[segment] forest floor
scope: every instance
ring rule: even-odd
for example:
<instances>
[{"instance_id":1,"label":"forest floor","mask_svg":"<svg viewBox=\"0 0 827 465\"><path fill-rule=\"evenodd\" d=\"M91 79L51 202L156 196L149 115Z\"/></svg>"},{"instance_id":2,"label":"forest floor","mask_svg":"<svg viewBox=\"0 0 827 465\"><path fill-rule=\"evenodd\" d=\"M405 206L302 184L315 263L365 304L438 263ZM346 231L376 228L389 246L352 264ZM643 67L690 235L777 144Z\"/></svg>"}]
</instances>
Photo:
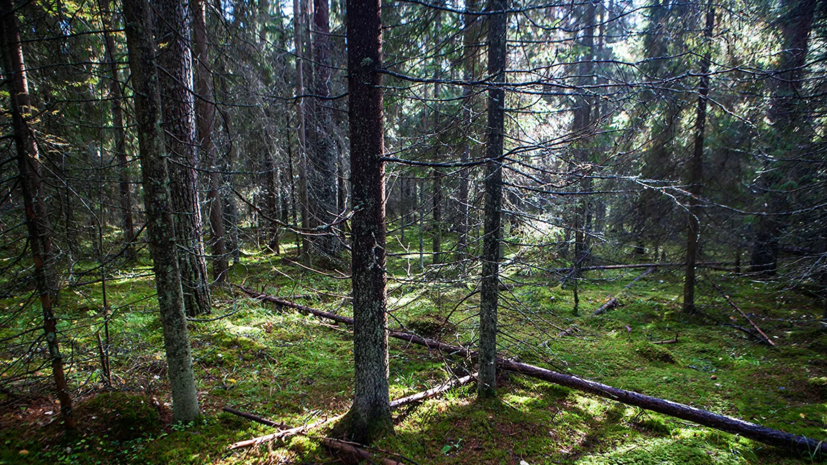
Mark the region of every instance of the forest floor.
<instances>
[{"instance_id":1,"label":"forest floor","mask_svg":"<svg viewBox=\"0 0 827 465\"><path fill-rule=\"evenodd\" d=\"M107 464L208 464L339 463L319 441L326 429L253 448L228 451L229 444L276 431L220 411L225 405L294 426L346 412L352 395L352 339L346 327L251 300L235 289L215 289L213 314L189 326L203 418L189 425L172 424L160 326L148 258L130 267L110 274L105 291L113 313L109 323L113 389L108 391L101 382L95 334L102 326L102 287L97 284L63 290L60 308L63 352L73 360L67 371L76 394L75 411L80 429L70 437L62 433L56 402L48 389L48 367L41 367L35 380L14 393L0 393L0 464L25 463ZM820 304L815 298L777 283L722 271L703 270L698 292L700 307L710 318L680 314L682 276L678 271L660 270L641 278L620 298L621 306L597 317L590 313L645 270L640 270L590 271L579 288L580 315L572 314L573 289L548 272L506 272L502 294L500 354L618 387L687 404L812 438L827 439L827 332L820 321ZM788 464L814 461L812 457L767 446L746 439L518 375L501 374L497 402L477 402L473 383L394 413L396 433L374 445L422 464L526 463L607 464ZM420 258L398 249L389 266L390 325L453 344L474 344L477 325L476 269L459 278L453 256L451 266L430 267L426 283L416 281ZM292 248L281 256L246 250L232 272L231 281L316 308L349 316L349 281L335 271L320 276L296 265ZM473 370L473 363L390 339L390 387L392 400L421 391ZM713 279L778 345L774 348L720 322L749 327L711 285ZM30 319L20 318L0 329L0 339L36 327L38 310L32 306ZM23 299L0 300L3 313L23 305ZM10 348L3 348L4 365L23 355ZM677 344L652 344L676 338Z\"/></svg>"}]
</instances>

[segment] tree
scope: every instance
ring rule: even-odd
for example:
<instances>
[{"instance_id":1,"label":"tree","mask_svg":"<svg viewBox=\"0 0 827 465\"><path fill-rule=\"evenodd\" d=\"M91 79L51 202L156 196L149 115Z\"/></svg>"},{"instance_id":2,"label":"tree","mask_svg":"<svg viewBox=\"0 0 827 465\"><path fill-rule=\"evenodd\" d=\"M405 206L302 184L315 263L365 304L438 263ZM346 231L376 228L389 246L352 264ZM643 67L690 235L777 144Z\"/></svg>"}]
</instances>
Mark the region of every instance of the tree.
<instances>
[{"instance_id":1,"label":"tree","mask_svg":"<svg viewBox=\"0 0 827 465\"><path fill-rule=\"evenodd\" d=\"M496 344L500 254L502 203L502 161L504 141L505 92L504 88L507 47L507 0L489 0L488 9L490 14L488 36L488 74L490 78L488 94L488 113L485 181L484 232L482 256L482 272L480 306L480 326L478 391L479 397L492 397L496 395L496 361L497 351Z\"/></svg>"},{"instance_id":2,"label":"tree","mask_svg":"<svg viewBox=\"0 0 827 465\"><path fill-rule=\"evenodd\" d=\"M136 257L134 244L134 226L130 175L129 174L129 162L126 150L126 128L123 115L123 98L118 70L118 63L116 59L116 46L111 31L114 30L109 0L99 0L98 4L103 28L105 53L108 61L111 76L110 91L112 118L114 128L115 144L115 155L119 168L119 194L124 242L126 246L125 256L133 261Z\"/></svg>"},{"instance_id":3,"label":"tree","mask_svg":"<svg viewBox=\"0 0 827 465\"><path fill-rule=\"evenodd\" d=\"M176 237L179 249L178 258L187 312L191 316L211 312L210 295L202 234L202 222L197 172L198 158L195 142L194 98L191 91L192 75L192 61L190 50L188 11L186 0L160 0L156 7L156 39L159 49L158 65L162 71L158 74L162 100L163 122L167 153L174 165L169 172L170 176L172 200L175 211Z\"/></svg>"},{"instance_id":4,"label":"tree","mask_svg":"<svg viewBox=\"0 0 827 465\"><path fill-rule=\"evenodd\" d=\"M695 313L695 273L701 230L700 216L702 211L699 206L703 188L704 136L709 88L712 39L715 17L715 11L710 1L707 7L703 46L705 50L700 64L696 118L693 133L694 145L692 157L690 161L688 177L689 191L688 223L684 289L683 312L688 313Z\"/></svg>"},{"instance_id":5,"label":"tree","mask_svg":"<svg viewBox=\"0 0 827 465\"><path fill-rule=\"evenodd\" d=\"M352 282L354 325L354 349L355 381L353 406L337 429L356 442L368 443L394 428L390 412L388 374L389 365L388 350L386 280L384 161L384 137L382 79L378 71L382 65L380 0L348 0L346 21L348 45L347 58L349 101L351 188L354 212L351 222L352 234Z\"/></svg>"},{"instance_id":6,"label":"tree","mask_svg":"<svg viewBox=\"0 0 827 465\"><path fill-rule=\"evenodd\" d=\"M213 279L218 282L225 282L229 267L226 253L224 231L223 204L220 194L222 175L217 163L217 150L213 142L213 134L215 123L215 109L213 103L214 96L209 58L208 37L206 18L206 5L204 0L191 0L190 7L193 14L193 51L197 66L195 89L197 96L195 100L195 111L197 127L197 144L203 155L203 166L209 170L207 197L210 225L213 261Z\"/></svg>"},{"instance_id":7,"label":"tree","mask_svg":"<svg viewBox=\"0 0 827 465\"><path fill-rule=\"evenodd\" d=\"M63 368L63 360L57 338L57 322L53 309L57 293L51 246L51 229L45 197L38 145L32 134L28 121L33 114L23 53L15 9L11 0L1 0L0 5L0 32L2 44L4 75L9 78L11 111L13 123L13 135L19 172L20 188L23 198L28 239L33 261L36 292L40 300L45 338L52 369L52 375L60 404L64 424L67 429L74 429L76 425L72 410L72 402Z\"/></svg>"},{"instance_id":8,"label":"tree","mask_svg":"<svg viewBox=\"0 0 827 465\"><path fill-rule=\"evenodd\" d=\"M155 61L157 54L152 34L151 10L147 0L124 0L123 5L130 66L135 94L135 104L142 175L143 179L146 211L157 293L173 403L173 417L175 421L186 422L193 420L199 415L199 409L184 304L184 299L178 265L171 195L169 188L169 168L165 154L161 120L161 104L158 74Z\"/></svg>"}]
</instances>

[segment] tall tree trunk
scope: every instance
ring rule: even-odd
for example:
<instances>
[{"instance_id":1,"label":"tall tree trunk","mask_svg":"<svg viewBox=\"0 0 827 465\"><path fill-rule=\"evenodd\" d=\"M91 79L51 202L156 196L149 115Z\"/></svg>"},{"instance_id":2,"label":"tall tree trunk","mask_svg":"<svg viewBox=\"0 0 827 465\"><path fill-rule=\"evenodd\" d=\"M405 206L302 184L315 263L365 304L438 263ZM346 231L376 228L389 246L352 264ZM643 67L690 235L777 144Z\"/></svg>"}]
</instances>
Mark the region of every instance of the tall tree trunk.
<instances>
[{"instance_id":1,"label":"tall tree trunk","mask_svg":"<svg viewBox=\"0 0 827 465\"><path fill-rule=\"evenodd\" d=\"M124 0L123 5L132 81L135 92L136 115L147 219L156 283L173 404L173 417L175 421L188 422L200 415L184 306L184 299L178 266L171 197L169 189L169 168L166 163L161 115L159 81L155 61L157 54L152 38L151 10L147 0Z\"/></svg>"},{"instance_id":2,"label":"tall tree trunk","mask_svg":"<svg viewBox=\"0 0 827 465\"><path fill-rule=\"evenodd\" d=\"M358 442L368 443L393 429L390 411L388 375L389 364L386 303L385 244L386 236L385 219L383 111L383 101L380 69L382 65L380 0L348 0L346 21L348 46L347 57L349 104L351 187L354 209L352 220L352 279L353 297L355 381L353 406L341 424L347 436Z\"/></svg>"},{"instance_id":3,"label":"tall tree trunk","mask_svg":"<svg viewBox=\"0 0 827 465\"><path fill-rule=\"evenodd\" d=\"M772 275L776 272L779 249L779 240L785 225L779 214L790 209L789 195L783 192L788 181L798 181L802 173L794 160L798 145L806 137L807 131L799 127L803 115L801 94L804 70L808 49L808 40L813 22L817 0L782 0L781 7L785 10L780 20L781 28L782 50L778 64L778 75L773 83L775 87L772 98L769 116L776 134L776 149L781 152L780 158L785 159L776 169L769 169L759 185L767 192L760 203L766 204L766 215L759 216L755 229L754 245L751 255L751 271Z\"/></svg>"},{"instance_id":4,"label":"tall tree trunk","mask_svg":"<svg viewBox=\"0 0 827 465\"><path fill-rule=\"evenodd\" d=\"M432 216L433 220L432 229L432 253L433 251L432 263L436 265L442 263L441 258L442 219L442 183L443 173L438 169L432 170L433 180L433 209Z\"/></svg>"},{"instance_id":5,"label":"tall tree trunk","mask_svg":"<svg viewBox=\"0 0 827 465\"><path fill-rule=\"evenodd\" d=\"M463 39L463 78L467 81L473 81L476 77L476 54L480 33L479 16L467 13L463 17L464 24ZM469 209L469 196L470 168L462 167L460 171L459 200L458 198L460 214L457 243L457 259L462 260L468 257ZM460 156L463 163L468 162L472 155L471 145L473 125L473 94L471 85L466 85L463 89L463 115L467 133L461 140ZM477 0L467 0L466 5L466 11L475 11L477 7Z\"/></svg>"},{"instance_id":6,"label":"tall tree trunk","mask_svg":"<svg viewBox=\"0 0 827 465\"><path fill-rule=\"evenodd\" d=\"M132 208L131 185L129 171L129 161L127 156L125 143L126 139L125 128L122 105L123 99L119 78L115 41L110 31L114 30L109 0L99 0L98 4L100 12L103 29L105 51L111 76L110 93L115 142L115 156L119 169L119 198L124 242L127 246L125 255L129 261L136 258L134 244L134 224Z\"/></svg>"},{"instance_id":7,"label":"tall tree trunk","mask_svg":"<svg viewBox=\"0 0 827 465\"><path fill-rule=\"evenodd\" d=\"M190 0L190 6L193 16L193 51L197 66L195 89L197 96L195 100L195 108L197 128L197 136L196 145L200 148L202 155L202 166L209 170L209 181L207 195L213 258L213 279L217 282L225 282L229 268L225 244L224 219L223 204L220 193L222 177L217 161L217 149L212 141L215 124L215 109L213 104L214 96L209 58L207 25L206 20L206 5L204 0Z\"/></svg>"},{"instance_id":8,"label":"tall tree trunk","mask_svg":"<svg viewBox=\"0 0 827 465\"><path fill-rule=\"evenodd\" d=\"M695 313L694 289L695 285L695 267L699 248L700 230L700 216L699 198L702 193L703 171L704 132L705 128L707 99L709 91L709 72L711 57L712 38L715 16L715 11L710 1L707 7L706 22L704 33L704 45L706 49L701 61L697 111L694 129L694 149L689 168L689 224L687 242L686 263L683 306L683 313Z\"/></svg>"},{"instance_id":9,"label":"tall tree trunk","mask_svg":"<svg viewBox=\"0 0 827 465\"><path fill-rule=\"evenodd\" d=\"M178 248L178 258L187 314L192 316L210 312L211 307L209 286L202 233L202 222L197 174L198 159L195 141L194 99L191 92L192 74L192 62L189 45L190 29L187 0L159 0L156 6L156 40L159 45L158 65L163 70L158 75L163 106L163 128L166 134L166 152L174 164L169 170L173 206L175 210L176 236Z\"/></svg>"},{"instance_id":10,"label":"tall tree trunk","mask_svg":"<svg viewBox=\"0 0 827 465\"><path fill-rule=\"evenodd\" d=\"M0 22L4 75L8 79L13 127L13 134L19 171L20 187L23 199L29 246L33 258L35 283L41 306L46 343L52 368L52 373L65 427L73 430L76 425L72 410L72 401L63 368L63 361L57 338L57 322L53 310L54 297L57 292L51 248L51 230L43 185L38 147L32 136L27 119L33 116L24 59L15 9L11 0L1 0L0 5Z\"/></svg>"},{"instance_id":11,"label":"tall tree trunk","mask_svg":"<svg viewBox=\"0 0 827 465\"><path fill-rule=\"evenodd\" d=\"M488 10L491 14L489 19L488 58L488 74L491 78L491 86L488 92L488 110L485 187L484 226L480 307L480 328L478 393L479 397L494 397L496 393L496 345L500 254L502 203L502 159L504 144L504 123L505 93L504 89L507 48L507 16L508 0L489 0Z\"/></svg>"},{"instance_id":12,"label":"tall tree trunk","mask_svg":"<svg viewBox=\"0 0 827 465\"><path fill-rule=\"evenodd\" d=\"M294 24L294 39L296 58L296 92L299 97L296 108L298 123L297 129L298 143L297 164L299 177L298 182L298 201L301 211L301 227L305 229L310 228L310 215L308 201L307 170L307 115L306 100L302 97L305 93L305 72L307 68L305 64L305 33L306 23L305 4L308 0L293 0ZM300 256L303 261L309 260L309 241L307 235L303 234L301 238Z\"/></svg>"},{"instance_id":13,"label":"tall tree trunk","mask_svg":"<svg viewBox=\"0 0 827 465\"><path fill-rule=\"evenodd\" d=\"M329 101L316 97L308 103L309 110L306 116L310 125L309 129L310 149L308 155L309 207L312 227L333 223L338 213L336 200L337 190L336 146L331 134L334 124ZM329 84L331 77L329 8L328 0L314 0L315 7L313 45L315 59L313 76L314 92L318 97L328 97L330 93ZM329 256L337 256L341 246L334 230L331 228L320 232L314 239L313 244L317 253Z\"/></svg>"}]
</instances>

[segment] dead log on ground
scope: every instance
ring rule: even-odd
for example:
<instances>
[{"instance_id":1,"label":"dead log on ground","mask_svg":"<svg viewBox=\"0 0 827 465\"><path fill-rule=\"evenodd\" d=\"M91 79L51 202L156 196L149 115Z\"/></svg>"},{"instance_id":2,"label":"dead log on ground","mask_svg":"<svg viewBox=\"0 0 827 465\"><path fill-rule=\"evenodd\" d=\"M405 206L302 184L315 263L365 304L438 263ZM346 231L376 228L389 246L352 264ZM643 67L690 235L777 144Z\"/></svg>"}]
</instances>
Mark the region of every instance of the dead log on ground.
<instances>
[{"instance_id":1,"label":"dead log on ground","mask_svg":"<svg viewBox=\"0 0 827 465\"><path fill-rule=\"evenodd\" d=\"M675 338L671 340L667 340L659 341L652 342L652 344L656 344L660 345L665 344L671 344L678 343L679 341L679 333L676 333L676 334Z\"/></svg>"},{"instance_id":2,"label":"dead log on ground","mask_svg":"<svg viewBox=\"0 0 827 465\"><path fill-rule=\"evenodd\" d=\"M279 439L285 439L332 422L336 421L344 416L343 414L305 425L280 431L270 434L253 438L248 440L237 442L230 445L229 450L237 449L251 446L255 446Z\"/></svg>"},{"instance_id":3,"label":"dead log on ground","mask_svg":"<svg viewBox=\"0 0 827 465\"><path fill-rule=\"evenodd\" d=\"M622 296L625 292L627 290L639 280L653 272L657 268L653 267L649 267L648 269L639 275L632 281L626 285L620 293L610 299L593 312L593 315L599 315L608 311L618 306L619 302L618 297Z\"/></svg>"},{"instance_id":4,"label":"dead log on ground","mask_svg":"<svg viewBox=\"0 0 827 465\"><path fill-rule=\"evenodd\" d=\"M456 379L444 384L425 391L395 400L390 402L390 408L394 409L404 405L422 401L447 391L455 387L461 386L469 383L477 377L476 373L464 377Z\"/></svg>"},{"instance_id":5,"label":"dead log on ground","mask_svg":"<svg viewBox=\"0 0 827 465\"><path fill-rule=\"evenodd\" d=\"M616 388L600 383L526 364L498 357L497 364L499 368L533 377L616 401L689 421L715 429L745 437L766 444L783 448L791 448L799 451L818 455L827 454L827 443L777 430L731 417L714 413L671 401ZM389 337L407 341L449 354L467 357L476 357L476 352L466 348L447 344L400 331L389 331ZM262 301L279 301L282 305L294 308L302 307L308 313L329 318L327 315L334 317L336 321L352 325L354 321L350 318L325 312L291 303L247 289L241 288L245 293Z\"/></svg>"},{"instance_id":6,"label":"dead log on ground","mask_svg":"<svg viewBox=\"0 0 827 465\"><path fill-rule=\"evenodd\" d=\"M228 407L223 407L222 411L233 414L252 421L272 427L285 429L289 428L287 425L269 420L250 413L245 412L241 411Z\"/></svg>"},{"instance_id":7,"label":"dead log on ground","mask_svg":"<svg viewBox=\"0 0 827 465\"><path fill-rule=\"evenodd\" d=\"M353 456L361 460L365 460L369 463L380 463L386 465L401 465L404 463L399 460L395 460L377 456L377 454L359 447L353 443L330 438L322 438L321 443L329 448L337 450Z\"/></svg>"}]
</instances>

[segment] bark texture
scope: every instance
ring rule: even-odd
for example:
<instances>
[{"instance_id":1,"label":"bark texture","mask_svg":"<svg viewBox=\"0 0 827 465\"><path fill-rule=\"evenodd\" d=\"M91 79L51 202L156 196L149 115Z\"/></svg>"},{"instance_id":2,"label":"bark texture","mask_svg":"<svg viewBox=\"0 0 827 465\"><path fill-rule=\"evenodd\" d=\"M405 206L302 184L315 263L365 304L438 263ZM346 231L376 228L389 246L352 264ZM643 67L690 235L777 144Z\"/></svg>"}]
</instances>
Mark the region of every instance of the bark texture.
<instances>
[{"instance_id":1,"label":"bark texture","mask_svg":"<svg viewBox=\"0 0 827 465\"><path fill-rule=\"evenodd\" d=\"M496 395L496 344L500 253L502 202L502 158L504 142L504 106L505 92L502 85L505 81L507 20L507 0L489 0L488 10L492 13L489 20L488 73L491 78L491 86L488 92L488 114L485 183L484 230L482 258L482 272L480 310L480 326L478 394L482 397L492 397Z\"/></svg>"},{"instance_id":2,"label":"bark texture","mask_svg":"<svg viewBox=\"0 0 827 465\"><path fill-rule=\"evenodd\" d=\"M690 313L695 313L695 304L694 300L696 265L699 247L700 231L700 214L699 199L702 193L703 179L703 165L704 137L706 118L707 97L709 93L709 71L711 59L711 42L715 18L715 11L710 2L706 16L706 22L704 32L704 44L706 48L700 66L700 79L698 89L698 99L696 117L694 128L694 142L693 155L690 161L689 170L689 191L690 195L688 211L689 215L688 222L686 261L683 307L683 312Z\"/></svg>"},{"instance_id":3,"label":"bark texture","mask_svg":"<svg viewBox=\"0 0 827 465\"><path fill-rule=\"evenodd\" d=\"M193 15L193 51L197 66L195 85L195 91L198 96L195 101L195 111L197 127L197 135L196 146L200 148L203 166L209 170L209 185L207 193L207 201L209 214L213 263L213 279L218 282L225 281L229 266L226 252L225 241L223 205L220 194L222 176L217 161L217 149L212 141L215 124L215 108L213 104L214 96L209 58L208 40L206 20L206 5L204 0L191 0L190 5Z\"/></svg>"},{"instance_id":4,"label":"bark texture","mask_svg":"<svg viewBox=\"0 0 827 465\"><path fill-rule=\"evenodd\" d=\"M209 284L205 256L197 172L198 154L196 149L194 103L192 92L192 62L189 40L190 32L189 9L186 0L160 0L155 4L156 16L156 40L159 49L158 66L162 69L158 76L162 101L163 120L162 126L166 136L166 152L173 164L169 167L170 189L175 216L175 230L178 248L178 258L187 314L192 316L209 312L211 308Z\"/></svg>"},{"instance_id":5,"label":"bark texture","mask_svg":"<svg viewBox=\"0 0 827 465\"><path fill-rule=\"evenodd\" d=\"M29 246L32 254L36 290L40 301L43 319L43 327L57 395L60 405L62 418L67 429L74 429L76 425L72 410L72 402L63 368L63 361L57 338L57 321L54 315L53 306L56 290L51 248L51 233L42 178L38 146L31 133L28 121L33 116L24 59L15 9L11 0L1 0L0 5L0 34L2 38L2 52L4 75L8 80L13 128L13 135L19 172L20 188L23 199Z\"/></svg>"},{"instance_id":6,"label":"bark texture","mask_svg":"<svg viewBox=\"0 0 827 465\"><path fill-rule=\"evenodd\" d=\"M347 28L348 50L347 55L349 102L351 187L354 214L351 221L352 233L352 273L354 332L355 382L353 406L342 424L348 437L362 443L368 443L392 429L388 385L388 342L386 306L385 207L384 176L383 99L381 87L381 75L377 71L381 66L382 52L381 9L379 0L347 0Z\"/></svg>"},{"instance_id":7,"label":"bark texture","mask_svg":"<svg viewBox=\"0 0 827 465\"><path fill-rule=\"evenodd\" d=\"M137 126L148 229L156 283L173 404L173 417L175 421L189 422L199 416L199 410L184 305L184 299L178 266L168 169L164 147L158 74L155 61L156 51L152 38L151 11L147 0L124 0L123 5L132 81L134 88Z\"/></svg>"}]
</instances>

